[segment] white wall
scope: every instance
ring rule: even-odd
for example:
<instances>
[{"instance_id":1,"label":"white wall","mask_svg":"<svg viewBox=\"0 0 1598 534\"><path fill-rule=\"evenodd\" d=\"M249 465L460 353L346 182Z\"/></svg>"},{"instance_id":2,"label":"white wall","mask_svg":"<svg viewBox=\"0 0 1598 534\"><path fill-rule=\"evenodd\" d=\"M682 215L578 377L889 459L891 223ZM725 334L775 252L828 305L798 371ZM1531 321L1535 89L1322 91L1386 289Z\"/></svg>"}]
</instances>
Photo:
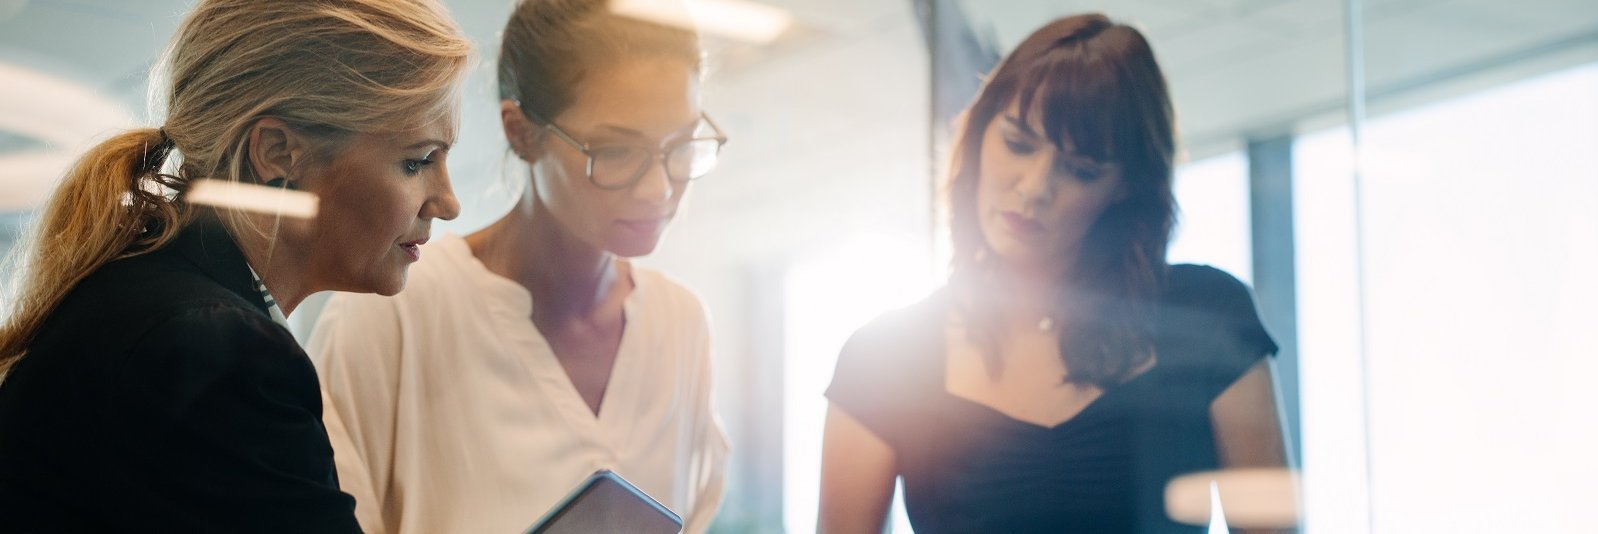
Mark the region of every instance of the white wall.
<instances>
[{"instance_id":1,"label":"white wall","mask_svg":"<svg viewBox=\"0 0 1598 534\"><path fill-rule=\"evenodd\" d=\"M1364 131L1362 204L1355 206L1347 138L1336 132L1305 138L1298 151L1300 324L1305 435L1305 500L1310 533L1364 531L1368 515L1377 532L1598 532L1598 455L1597 395L1591 385L1598 372L1598 282L1590 275L1598 258L1598 94L1598 63L1374 119ZM1369 418L1360 415L1357 360L1361 333L1367 350ZM1362 303L1353 280L1355 238L1363 242L1365 283ZM1363 233L1352 233L1355 210L1363 216ZM1366 435L1369 440L1369 476L1364 469Z\"/></svg>"}]
</instances>

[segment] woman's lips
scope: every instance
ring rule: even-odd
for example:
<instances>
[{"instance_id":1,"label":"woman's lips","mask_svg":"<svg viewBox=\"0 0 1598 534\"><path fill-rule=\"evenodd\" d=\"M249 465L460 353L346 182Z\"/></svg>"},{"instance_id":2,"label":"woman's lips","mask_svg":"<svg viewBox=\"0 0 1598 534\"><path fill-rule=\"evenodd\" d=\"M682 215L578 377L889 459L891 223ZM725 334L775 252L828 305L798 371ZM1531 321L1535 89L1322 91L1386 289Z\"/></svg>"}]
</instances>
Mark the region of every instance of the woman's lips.
<instances>
[{"instance_id":1,"label":"woman's lips","mask_svg":"<svg viewBox=\"0 0 1598 534\"><path fill-rule=\"evenodd\" d=\"M616 223L629 232L640 235L656 235L668 219L663 217L661 218L637 219L628 219L618 220Z\"/></svg>"},{"instance_id":2,"label":"woman's lips","mask_svg":"<svg viewBox=\"0 0 1598 534\"><path fill-rule=\"evenodd\" d=\"M416 261L420 259L420 246L426 243L429 240L426 238L412 241L399 244L398 246L410 257L412 261Z\"/></svg>"},{"instance_id":3,"label":"woman's lips","mask_svg":"<svg viewBox=\"0 0 1598 534\"><path fill-rule=\"evenodd\" d=\"M1044 230L1043 225L1036 220L1013 211L1006 211L1001 213L1001 217L1011 232L1019 235L1030 236L1041 234Z\"/></svg>"}]
</instances>

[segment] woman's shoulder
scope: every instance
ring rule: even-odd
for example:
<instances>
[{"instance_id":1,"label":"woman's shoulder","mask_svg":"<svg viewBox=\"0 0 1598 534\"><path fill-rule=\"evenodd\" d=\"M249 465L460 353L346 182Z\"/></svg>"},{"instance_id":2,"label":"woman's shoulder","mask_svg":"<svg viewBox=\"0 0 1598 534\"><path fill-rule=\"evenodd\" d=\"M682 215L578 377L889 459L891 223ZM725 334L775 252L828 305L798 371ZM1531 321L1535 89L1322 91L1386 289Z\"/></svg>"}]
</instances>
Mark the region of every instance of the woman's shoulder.
<instances>
[{"instance_id":1,"label":"woman's shoulder","mask_svg":"<svg viewBox=\"0 0 1598 534\"><path fill-rule=\"evenodd\" d=\"M263 308L189 263L176 260L171 254L157 252L118 260L101 267L74 287L39 328L29 346L26 362L65 373L83 372L79 379L111 388L124 379L145 374L177 373L187 376L240 372L240 367L255 364L269 366L281 360L275 357L303 355L289 332L271 320ZM264 354L269 357L260 362L251 361L245 354Z\"/></svg>"},{"instance_id":2,"label":"woman's shoulder","mask_svg":"<svg viewBox=\"0 0 1598 534\"><path fill-rule=\"evenodd\" d=\"M231 288L201 268L183 260L165 249L153 252L117 260L107 264L83 279L63 300L61 309L70 313L84 311L79 308L98 309L115 308L148 316L179 310L190 303L211 304L222 303L247 308L255 304L243 299L237 292L238 288Z\"/></svg>"},{"instance_id":3,"label":"woman's shoulder","mask_svg":"<svg viewBox=\"0 0 1598 534\"><path fill-rule=\"evenodd\" d=\"M1171 266L1167 274L1164 293L1160 301L1163 307L1190 321L1203 318L1231 323L1260 322L1252 291L1246 284L1234 276L1220 269L1208 265L1178 264Z\"/></svg>"},{"instance_id":4,"label":"woman's shoulder","mask_svg":"<svg viewBox=\"0 0 1598 534\"><path fill-rule=\"evenodd\" d=\"M840 351L834 381L849 380L855 377L865 377L870 380L897 377L910 378L942 371L941 348L944 340L950 301L948 289L941 289L912 304L884 312L857 329L848 339Z\"/></svg>"},{"instance_id":5,"label":"woman's shoulder","mask_svg":"<svg viewBox=\"0 0 1598 534\"><path fill-rule=\"evenodd\" d=\"M190 366L198 364L202 368L212 368L219 372L245 370L270 372L285 361L302 370L309 369L309 361L291 333L260 310L247 308L225 301L193 301L163 313L141 337L134 349L143 359L142 364L165 362L173 366Z\"/></svg>"},{"instance_id":6,"label":"woman's shoulder","mask_svg":"<svg viewBox=\"0 0 1598 534\"><path fill-rule=\"evenodd\" d=\"M1211 266L1180 264L1170 266L1159 312L1158 329L1164 357L1176 359L1167 364L1223 369L1228 377L1258 361L1260 357L1274 354L1279 349L1263 324L1250 288L1235 276Z\"/></svg>"},{"instance_id":7,"label":"woman's shoulder","mask_svg":"<svg viewBox=\"0 0 1598 534\"><path fill-rule=\"evenodd\" d=\"M708 324L709 320L708 312L698 294L680 281L660 271L633 264L630 269L634 284L635 298L646 307L647 313L660 318L680 323Z\"/></svg>"},{"instance_id":8,"label":"woman's shoulder","mask_svg":"<svg viewBox=\"0 0 1598 534\"><path fill-rule=\"evenodd\" d=\"M948 289L942 289L911 305L885 312L855 331L839 353L832 381L826 392L828 400L891 444L899 445L915 432L913 421L920 421L930 395L942 390L943 359L941 350L949 304Z\"/></svg>"},{"instance_id":9,"label":"woman's shoulder","mask_svg":"<svg viewBox=\"0 0 1598 534\"><path fill-rule=\"evenodd\" d=\"M30 352L93 346L102 353L121 353L156 330L181 325L216 323L233 325L251 322L252 314L268 324L274 325L259 303L246 300L239 292L246 289L230 287L194 266L158 251L112 262L91 273L71 290L41 326L30 348ZM92 333L84 325L93 325Z\"/></svg>"},{"instance_id":10,"label":"woman's shoulder","mask_svg":"<svg viewBox=\"0 0 1598 534\"><path fill-rule=\"evenodd\" d=\"M51 339L30 348L30 355L55 361L57 371L88 367L82 379L98 383L99 394L109 399L164 405L166 409L181 411L189 401L210 394L218 388L233 389L241 387L314 393L318 382L311 363L290 332L259 309L225 298L192 298L172 302L137 321L93 332L60 330L50 333Z\"/></svg>"},{"instance_id":11,"label":"woman's shoulder","mask_svg":"<svg viewBox=\"0 0 1598 534\"><path fill-rule=\"evenodd\" d=\"M1166 277L1166 296L1167 300L1191 301L1220 296L1235 298L1248 296L1248 287L1241 280L1229 273L1213 266L1197 264L1173 264L1168 269Z\"/></svg>"}]
</instances>

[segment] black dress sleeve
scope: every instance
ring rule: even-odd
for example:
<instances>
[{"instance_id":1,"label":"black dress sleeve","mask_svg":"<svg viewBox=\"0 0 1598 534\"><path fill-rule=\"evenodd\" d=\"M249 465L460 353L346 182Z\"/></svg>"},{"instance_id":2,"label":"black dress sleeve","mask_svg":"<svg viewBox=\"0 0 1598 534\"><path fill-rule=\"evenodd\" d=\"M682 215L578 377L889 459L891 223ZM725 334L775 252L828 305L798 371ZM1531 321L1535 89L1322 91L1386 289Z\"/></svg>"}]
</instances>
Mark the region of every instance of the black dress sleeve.
<instances>
[{"instance_id":1,"label":"black dress sleeve","mask_svg":"<svg viewBox=\"0 0 1598 534\"><path fill-rule=\"evenodd\" d=\"M914 307L888 312L855 332L840 352L831 384L825 394L833 406L854 418L896 450L915 433L907 425L916 420L918 405L924 406L927 401L927 387L934 374L941 378L942 361L931 349L942 336L941 322L935 321L932 302L924 302Z\"/></svg>"},{"instance_id":2,"label":"black dress sleeve","mask_svg":"<svg viewBox=\"0 0 1598 534\"><path fill-rule=\"evenodd\" d=\"M1235 277L1214 267L1191 265L1174 265L1168 275L1166 297L1162 305L1161 334L1166 344L1176 349L1169 352L1179 361L1174 363L1204 377L1212 393L1217 396L1262 359L1276 354L1278 347L1262 323L1250 289Z\"/></svg>"},{"instance_id":3,"label":"black dress sleeve","mask_svg":"<svg viewBox=\"0 0 1598 534\"><path fill-rule=\"evenodd\" d=\"M289 333L256 311L220 304L189 308L158 324L137 343L104 407L109 438L118 440L118 469L106 476L130 477L128 486L148 489L140 494L120 496L110 507L129 530L243 532L359 532L352 498L338 490L331 446L321 420L321 399L315 369Z\"/></svg>"}]
</instances>

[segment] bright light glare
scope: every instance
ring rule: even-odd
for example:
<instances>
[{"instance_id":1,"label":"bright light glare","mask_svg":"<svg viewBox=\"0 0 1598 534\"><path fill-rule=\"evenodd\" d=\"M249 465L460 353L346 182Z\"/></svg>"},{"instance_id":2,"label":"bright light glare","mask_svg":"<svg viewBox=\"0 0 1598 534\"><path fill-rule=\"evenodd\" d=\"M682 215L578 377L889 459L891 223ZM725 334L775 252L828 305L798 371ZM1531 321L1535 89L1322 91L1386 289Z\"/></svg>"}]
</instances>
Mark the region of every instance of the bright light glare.
<instances>
[{"instance_id":1,"label":"bright light glare","mask_svg":"<svg viewBox=\"0 0 1598 534\"><path fill-rule=\"evenodd\" d=\"M1224 469L1185 474L1170 481L1165 488L1165 501L1166 513L1173 521L1193 525L1214 524L1220 518L1224 526L1257 529L1281 529L1295 526L1299 518L1296 486L1298 482L1296 473L1290 469L1261 467ZM1226 512L1222 514L1221 503L1227 503Z\"/></svg>"},{"instance_id":2,"label":"bright light glare","mask_svg":"<svg viewBox=\"0 0 1598 534\"><path fill-rule=\"evenodd\" d=\"M823 394L830 382L838 353L853 332L883 312L912 304L930 293L938 285L927 253L906 245L907 240L878 236L859 239L796 265L786 275L785 286L784 497L784 513L787 532L814 532L818 501L822 435L827 402ZM909 532L901 510L895 512L895 532Z\"/></svg>"},{"instance_id":3,"label":"bright light glare","mask_svg":"<svg viewBox=\"0 0 1598 534\"><path fill-rule=\"evenodd\" d=\"M1359 402L1363 396L1364 380L1359 363L1360 340L1355 258L1352 144L1345 129L1299 137L1293 147L1294 203L1300 382L1300 413L1302 424L1303 505L1305 534L1355 533L1368 531L1368 482L1366 478L1365 425Z\"/></svg>"},{"instance_id":4,"label":"bright light glare","mask_svg":"<svg viewBox=\"0 0 1598 534\"><path fill-rule=\"evenodd\" d=\"M654 0L619 0L612 5L612 11L617 14L666 25L689 29L695 29L706 34L758 44L770 43L783 33L793 21L791 15L785 10L744 0L692 0L687 2Z\"/></svg>"},{"instance_id":5,"label":"bright light glare","mask_svg":"<svg viewBox=\"0 0 1598 534\"><path fill-rule=\"evenodd\" d=\"M1597 278L1590 275L1598 253L1598 150L1598 70L1598 63L1371 120L1363 134L1363 236L1353 235L1353 156L1345 130L1305 136L1295 146L1295 210L1297 227L1305 522L1306 533L1386 532L1598 532L1598 454L1598 428L1590 411L1598 402L1590 377L1598 375ZM1365 307L1360 309L1352 272L1356 237L1365 249ZM1356 362L1364 335L1370 383L1365 383ZM1369 388L1370 421L1358 410L1363 388ZM1365 478L1367 439L1370 478Z\"/></svg>"},{"instance_id":6,"label":"bright light glare","mask_svg":"<svg viewBox=\"0 0 1598 534\"><path fill-rule=\"evenodd\" d=\"M317 213L319 200L316 195L308 192L221 180L203 179L194 182L186 196L188 202L221 208L307 219L314 218Z\"/></svg>"},{"instance_id":7,"label":"bright light glare","mask_svg":"<svg viewBox=\"0 0 1598 534\"><path fill-rule=\"evenodd\" d=\"M1177 168L1172 188L1180 209L1178 221L1167 254L1170 263L1191 263L1211 265L1229 273L1246 283L1252 283L1251 212L1248 162L1241 150L1185 164Z\"/></svg>"},{"instance_id":8,"label":"bright light glare","mask_svg":"<svg viewBox=\"0 0 1598 534\"><path fill-rule=\"evenodd\" d=\"M1211 480L1209 485L1210 507L1210 520L1208 526L1208 534L1230 534L1223 507L1219 488L1216 481Z\"/></svg>"}]
</instances>

